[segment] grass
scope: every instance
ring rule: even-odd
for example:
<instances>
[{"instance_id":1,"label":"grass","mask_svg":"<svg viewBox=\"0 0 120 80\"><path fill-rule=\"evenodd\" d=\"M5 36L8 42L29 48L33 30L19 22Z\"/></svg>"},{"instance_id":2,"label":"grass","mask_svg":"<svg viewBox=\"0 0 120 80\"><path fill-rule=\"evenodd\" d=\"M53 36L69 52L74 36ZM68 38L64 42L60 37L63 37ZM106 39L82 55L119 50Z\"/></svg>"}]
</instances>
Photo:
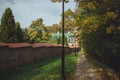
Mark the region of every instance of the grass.
<instances>
[{"instance_id":1,"label":"grass","mask_svg":"<svg viewBox=\"0 0 120 80\"><path fill-rule=\"evenodd\" d=\"M43 61L38 62L31 64L18 67L17 67L13 69L3 70L5 71L0 72L0 80L58 80L60 79L61 65L61 58L59 57L57 58L55 58ZM67 55L65 59L65 72L67 77L68 77L73 74L76 67L77 59L77 57L75 55L71 54L69 55Z\"/></svg>"}]
</instances>

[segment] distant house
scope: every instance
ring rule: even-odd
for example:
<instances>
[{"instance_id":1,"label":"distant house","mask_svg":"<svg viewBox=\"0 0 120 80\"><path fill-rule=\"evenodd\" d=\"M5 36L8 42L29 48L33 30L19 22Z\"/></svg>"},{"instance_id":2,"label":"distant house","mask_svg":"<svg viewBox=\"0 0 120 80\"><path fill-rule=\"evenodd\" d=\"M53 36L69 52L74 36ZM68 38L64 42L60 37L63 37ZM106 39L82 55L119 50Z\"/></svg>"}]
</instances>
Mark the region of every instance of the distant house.
<instances>
[{"instance_id":1,"label":"distant house","mask_svg":"<svg viewBox=\"0 0 120 80\"><path fill-rule=\"evenodd\" d=\"M67 32L69 33L65 33L65 37L67 38L68 45L71 47L76 47L77 46L76 43L75 35L73 33ZM52 39L55 40L60 38L61 36L62 38L62 33L56 32L58 33L53 33L52 35Z\"/></svg>"}]
</instances>

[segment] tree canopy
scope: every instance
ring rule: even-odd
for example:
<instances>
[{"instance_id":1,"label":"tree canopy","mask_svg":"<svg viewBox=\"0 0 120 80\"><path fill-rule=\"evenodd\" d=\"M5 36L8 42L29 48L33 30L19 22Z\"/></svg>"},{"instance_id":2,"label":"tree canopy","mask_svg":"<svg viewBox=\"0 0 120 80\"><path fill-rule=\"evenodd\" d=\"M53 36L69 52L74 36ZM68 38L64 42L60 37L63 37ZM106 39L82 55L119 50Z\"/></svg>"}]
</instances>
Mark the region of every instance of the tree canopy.
<instances>
[{"instance_id":1,"label":"tree canopy","mask_svg":"<svg viewBox=\"0 0 120 80\"><path fill-rule=\"evenodd\" d=\"M23 42L24 41L23 36L24 36L23 33L22 28L21 30L20 23L18 22L15 23L16 27L16 31L15 29L16 37L18 42Z\"/></svg>"},{"instance_id":2,"label":"tree canopy","mask_svg":"<svg viewBox=\"0 0 120 80\"><path fill-rule=\"evenodd\" d=\"M17 36L16 33L16 27L14 17L11 9L9 8L7 8L3 14L1 21L1 34L0 41L5 42L11 43L18 42Z\"/></svg>"},{"instance_id":3,"label":"tree canopy","mask_svg":"<svg viewBox=\"0 0 120 80\"><path fill-rule=\"evenodd\" d=\"M28 43L29 42L34 43L36 42L40 42L48 40L50 36L48 32L47 34L47 30L43 23L43 19L42 18L38 18L40 19L33 20L29 27L27 28L25 32L26 32L26 37L30 38L29 39Z\"/></svg>"},{"instance_id":4,"label":"tree canopy","mask_svg":"<svg viewBox=\"0 0 120 80\"><path fill-rule=\"evenodd\" d=\"M77 25L78 23L81 30L81 38L82 46L89 55L102 62L113 67L118 66L120 66L120 65L117 64L119 63L115 63L119 60L120 55L119 52L120 52L119 47L120 49L120 28L120 1L118 0L76 0L78 7L77 5L76 13L80 14L79 15L79 19L77 21ZM114 65L111 65L112 64Z\"/></svg>"},{"instance_id":5,"label":"tree canopy","mask_svg":"<svg viewBox=\"0 0 120 80\"><path fill-rule=\"evenodd\" d=\"M75 22L74 13L71 9L69 9L65 11L64 14L64 20L65 24L64 22L64 28L65 32L73 32L75 27L76 27L75 23L73 22ZM61 29L62 27L62 20L61 18L60 23Z\"/></svg>"}]
</instances>

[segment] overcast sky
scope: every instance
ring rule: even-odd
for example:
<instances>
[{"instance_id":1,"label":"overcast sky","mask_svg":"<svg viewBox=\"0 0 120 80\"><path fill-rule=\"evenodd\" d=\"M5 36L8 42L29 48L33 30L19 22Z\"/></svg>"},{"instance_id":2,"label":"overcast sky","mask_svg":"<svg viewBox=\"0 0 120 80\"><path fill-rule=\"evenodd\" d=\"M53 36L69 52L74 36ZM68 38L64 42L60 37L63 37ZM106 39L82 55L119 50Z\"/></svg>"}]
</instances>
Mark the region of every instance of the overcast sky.
<instances>
[{"instance_id":1,"label":"overcast sky","mask_svg":"<svg viewBox=\"0 0 120 80\"><path fill-rule=\"evenodd\" d=\"M16 21L20 22L22 28L27 27L29 26L32 21L38 19L38 18L42 18L44 20L44 24L48 26L49 25L51 25L55 23L59 23L60 19L60 15L62 10L61 7L61 3L52 3L51 0L0 0L0 20L1 18L3 13L7 7L10 7L11 8L16 22L18 22ZM74 0L70 0L70 3L65 4L65 10L70 9L74 10L75 9L75 5Z\"/></svg>"}]
</instances>

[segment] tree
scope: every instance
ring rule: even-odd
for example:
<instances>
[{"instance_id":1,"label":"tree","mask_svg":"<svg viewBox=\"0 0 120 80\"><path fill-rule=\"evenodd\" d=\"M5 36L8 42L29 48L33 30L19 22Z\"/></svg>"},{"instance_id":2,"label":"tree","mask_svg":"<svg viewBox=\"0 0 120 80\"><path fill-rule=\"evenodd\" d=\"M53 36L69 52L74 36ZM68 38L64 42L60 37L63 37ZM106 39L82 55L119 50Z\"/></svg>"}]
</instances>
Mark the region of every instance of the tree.
<instances>
[{"instance_id":1,"label":"tree","mask_svg":"<svg viewBox=\"0 0 120 80\"><path fill-rule=\"evenodd\" d=\"M65 32L69 32L67 31L73 32L74 28L76 27L74 23L74 12L70 9L69 9L65 11L64 14L64 23L65 21L64 28ZM60 23L62 29L62 18L60 22ZM61 15L61 17L62 17L62 16Z\"/></svg>"},{"instance_id":2,"label":"tree","mask_svg":"<svg viewBox=\"0 0 120 80\"><path fill-rule=\"evenodd\" d=\"M30 42L34 43L35 42L40 42L42 37L42 34L45 28L44 29L43 19L41 18L38 19L33 21L32 22L27 30L28 34L30 38Z\"/></svg>"},{"instance_id":3,"label":"tree","mask_svg":"<svg viewBox=\"0 0 120 80\"><path fill-rule=\"evenodd\" d=\"M0 26L0 33L1 31L1 24Z\"/></svg>"},{"instance_id":4,"label":"tree","mask_svg":"<svg viewBox=\"0 0 120 80\"><path fill-rule=\"evenodd\" d=\"M50 33L49 33L45 31L44 33L43 31L42 37L42 41L46 42L47 41L49 40L51 36Z\"/></svg>"},{"instance_id":5,"label":"tree","mask_svg":"<svg viewBox=\"0 0 120 80\"><path fill-rule=\"evenodd\" d=\"M7 8L3 14L1 21L1 34L0 41L10 43L18 42L17 41L15 30L16 30L14 17L11 9L9 8Z\"/></svg>"},{"instance_id":6,"label":"tree","mask_svg":"<svg viewBox=\"0 0 120 80\"><path fill-rule=\"evenodd\" d=\"M54 24L51 26L46 26L47 32L52 33L57 33L58 31L62 31L60 29L60 25L58 24Z\"/></svg>"},{"instance_id":7,"label":"tree","mask_svg":"<svg viewBox=\"0 0 120 80\"><path fill-rule=\"evenodd\" d=\"M80 22L79 26L81 30L81 36L82 46L88 54L89 55L103 63L108 65L113 68L120 67L120 66L117 62L119 59L120 61L120 49L119 51L120 45L120 28L119 30L120 22L120 2L119 0L115 1L117 0L76 0L76 1L78 5L77 9L76 9L79 15L79 20L76 20Z\"/></svg>"},{"instance_id":8,"label":"tree","mask_svg":"<svg viewBox=\"0 0 120 80\"><path fill-rule=\"evenodd\" d=\"M30 42L30 36L28 34L28 29L26 28L24 29L22 29L23 35L23 41L26 42Z\"/></svg>"},{"instance_id":9,"label":"tree","mask_svg":"<svg viewBox=\"0 0 120 80\"><path fill-rule=\"evenodd\" d=\"M20 23L18 22L16 22L16 31L15 29L16 33L16 37L18 41L19 42L23 42L23 33L21 28L20 27Z\"/></svg>"},{"instance_id":10,"label":"tree","mask_svg":"<svg viewBox=\"0 0 120 80\"><path fill-rule=\"evenodd\" d=\"M56 32L60 31L60 27L59 24L53 24L51 28L53 33L58 33Z\"/></svg>"}]
</instances>

